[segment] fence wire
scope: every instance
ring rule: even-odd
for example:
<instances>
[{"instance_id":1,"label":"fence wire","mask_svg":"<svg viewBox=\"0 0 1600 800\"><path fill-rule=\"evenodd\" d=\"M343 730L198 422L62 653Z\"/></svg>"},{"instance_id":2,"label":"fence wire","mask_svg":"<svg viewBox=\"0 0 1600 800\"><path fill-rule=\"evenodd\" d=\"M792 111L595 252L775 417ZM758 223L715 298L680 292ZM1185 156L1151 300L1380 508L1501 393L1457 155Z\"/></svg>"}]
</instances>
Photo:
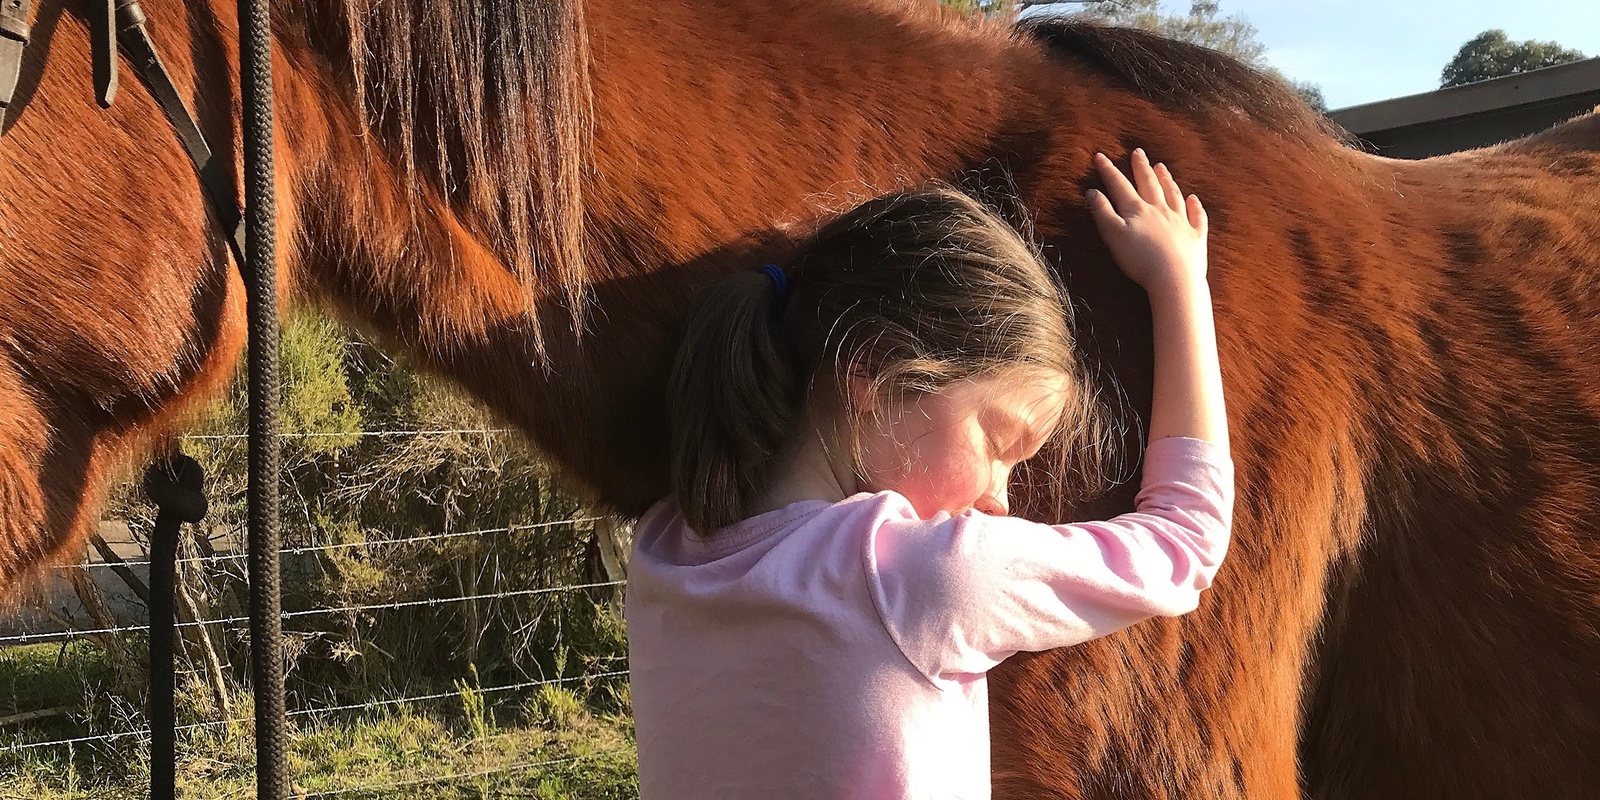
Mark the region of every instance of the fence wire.
<instances>
[{"instance_id":1,"label":"fence wire","mask_svg":"<svg viewBox=\"0 0 1600 800\"><path fill-rule=\"evenodd\" d=\"M338 714L360 714L412 704L466 701L469 696L497 696L549 687L628 679L627 669L612 669L560 677L454 689L328 705L310 705L287 712L289 719L318 720ZM309 608L282 612L282 620L345 614L362 614L411 608L444 606L476 601L493 601L619 587L625 583L619 579L533 588ZM584 517L472 530L431 533L325 544L282 547L280 555L299 556L369 548L425 544L476 537L491 537L541 529L566 528L601 522L601 516ZM442 784L562 765L609 756L627 748L617 748L563 757L529 761L478 770L319 791L296 796L310 798L376 796L407 787ZM0 754L19 754L82 746L99 746L121 741L148 742L152 732L148 726L136 729L0 745ZM30 632L0 635L0 648L47 642L64 644L83 638L145 633L151 628L146 623ZM515 432L510 428L492 429L425 429L283 434L284 439L499 435ZM202 568L244 561L248 555L242 551L180 557L177 563ZM59 569L96 570L151 567L149 558L114 559L63 566ZM247 716L199 721L176 726L176 732L186 733L252 723ZM176 623L180 629L214 626L237 626L248 623L248 616L238 615ZM221 442L244 441L244 434L183 435L184 440ZM60 709L70 716L77 711ZM201 674L197 666L190 674Z\"/></svg>"},{"instance_id":2,"label":"fence wire","mask_svg":"<svg viewBox=\"0 0 1600 800\"><path fill-rule=\"evenodd\" d=\"M514 429L506 428L495 429L437 429L391 430L335 432L313 432L283 433L278 436L284 439L337 438L375 438L411 436L466 435L480 435L514 433ZM216 441L243 440L247 438L247 434L186 434L178 438L187 441Z\"/></svg>"},{"instance_id":3,"label":"fence wire","mask_svg":"<svg viewBox=\"0 0 1600 800\"><path fill-rule=\"evenodd\" d=\"M432 701L456 697L464 697L469 694L484 695L515 691L538 687L603 680L630 675L627 670L612 671L478 688L472 687L460 690L333 706L305 708L287 712L286 717L293 718L350 711L371 710L388 706ZM148 727L135 730L37 742L19 743L0 748L0 752L16 752L51 747L112 741L133 737L148 737L151 732ZM193 723L176 726L175 730L181 732L203 729L225 727L239 723L250 723L249 719L231 718Z\"/></svg>"},{"instance_id":4,"label":"fence wire","mask_svg":"<svg viewBox=\"0 0 1600 800\"><path fill-rule=\"evenodd\" d=\"M508 533L596 522L602 518L591 516L564 520L516 525L495 528L456 532L428 534L389 539L384 538L361 541L321 545L285 547L279 550L280 555L299 555L348 549L405 544ZM56 569L82 568L86 569L147 566L151 563L149 559L127 559L118 561L89 562L73 565L58 565ZM211 564L245 560L248 554L240 552L202 556L184 557L177 559L177 564Z\"/></svg>"},{"instance_id":5,"label":"fence wire","mask_svg":"<svg viewBox=\"0 0 1600 800\"><path fill-rule=\"evenodd\" d=\"M412 607L435 606L468 601L525 597L555 593L621 586L623 581L608 581L524 590L517 590L405 601L327 607L281 612L280 620L337 613L380 610L394 610ZM149 624L135 625L0 636L0 646L14 645L46 641L60 641L84 636L144 632L149 630ZM249 616L232 616L221 618L174 623L178 629L218 625L249 623Z\"/></svg>"}]
</instances>

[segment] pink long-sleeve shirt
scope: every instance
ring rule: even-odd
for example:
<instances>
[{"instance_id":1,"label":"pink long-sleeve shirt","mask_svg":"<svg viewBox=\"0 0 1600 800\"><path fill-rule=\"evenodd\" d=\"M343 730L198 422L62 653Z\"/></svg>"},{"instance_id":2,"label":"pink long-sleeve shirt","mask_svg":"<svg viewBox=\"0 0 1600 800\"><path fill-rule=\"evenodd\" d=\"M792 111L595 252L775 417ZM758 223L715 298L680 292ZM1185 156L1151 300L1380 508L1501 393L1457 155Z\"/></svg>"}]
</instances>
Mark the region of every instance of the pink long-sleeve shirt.
<instances>
[{"instance_id":1,"label":"pink long-sleeve shirt","mask_svg":"<svg viewBox=\"0 0 1600 800\"><path fill-rule=\"evenodd\" d=\"M856 495L839 502L803 501L744 520L705 540L695 535L671 503L657 504L637 526L626 606L641 793L644 800L719 798L986 798L990 796L986 672L1012 654L1075 645L1157 615L1174 616L1193 609L1216 572L1228 545L1233 492L1232 465L1225 450L1200 439L1168 438L1150 444L1136 511L1104 522L1051 525L972 512L919 519L907 499L893 492Z\"/></svg>"}]
</instances>

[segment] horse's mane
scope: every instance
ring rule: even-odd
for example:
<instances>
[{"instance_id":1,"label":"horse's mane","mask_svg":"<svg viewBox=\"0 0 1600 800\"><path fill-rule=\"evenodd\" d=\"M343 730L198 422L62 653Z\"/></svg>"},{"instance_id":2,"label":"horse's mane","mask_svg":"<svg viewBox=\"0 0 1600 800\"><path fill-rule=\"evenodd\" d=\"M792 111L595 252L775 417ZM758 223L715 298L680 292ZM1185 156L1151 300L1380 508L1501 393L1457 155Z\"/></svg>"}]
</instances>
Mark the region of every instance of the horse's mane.
<instances>
[{"instance_id":1,"label":"horse's mane","mask_svg":"<svg viewBox=\"0 0 1600 800\"><path fill-rule=\"evenodd\" d=\"M544 286L560 286L569 301L577 301L584 289L580 176L588 157L589 88L583 0L343 0L342 43L347 49L356 98L366 124L398 166L443 198L504 259L531 291L536 275Z\"/></svg>"},{"instance_id":2,"label":"horse's mane","mask_svg":"<svg viewBox=\"0 0 1600 800\"><path fill-rule=\"evenodd\" d=\"M1350 136L1313 109L1282 79L1254 68L1220 51L1165 37L1139 29L1108 25L1073 17L1041 16L1019 22L1017 32L1041 41L1054 52L1077 59L1114 78L1134 92L1163 106L1189 112L1229 110L1239 113L1267 129L1289 137L1307 139L1331 137L1344 144Z\"/></svg>"}]
</instances>

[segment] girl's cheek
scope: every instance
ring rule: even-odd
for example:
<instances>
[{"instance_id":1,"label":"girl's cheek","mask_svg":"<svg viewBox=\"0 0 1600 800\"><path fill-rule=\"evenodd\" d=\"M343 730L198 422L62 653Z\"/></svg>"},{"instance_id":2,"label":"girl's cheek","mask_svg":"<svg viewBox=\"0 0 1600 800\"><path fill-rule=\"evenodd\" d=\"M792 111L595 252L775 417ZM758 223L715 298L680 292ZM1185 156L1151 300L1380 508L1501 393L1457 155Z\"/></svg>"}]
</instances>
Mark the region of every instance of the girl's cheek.
<instances>
[{"instance_id":1,"label":"girl's cheek","mask_svg":"<svg viewBox=\"0 0 1600 800\"><path fill-rule=\"evenodd\" d=\"M981 492L980 478L965 460L946 457L938 463L938 468L922 476L923 487L933 505L942 510L957 514L973 506Z\"/></svg>"}]
</instances>

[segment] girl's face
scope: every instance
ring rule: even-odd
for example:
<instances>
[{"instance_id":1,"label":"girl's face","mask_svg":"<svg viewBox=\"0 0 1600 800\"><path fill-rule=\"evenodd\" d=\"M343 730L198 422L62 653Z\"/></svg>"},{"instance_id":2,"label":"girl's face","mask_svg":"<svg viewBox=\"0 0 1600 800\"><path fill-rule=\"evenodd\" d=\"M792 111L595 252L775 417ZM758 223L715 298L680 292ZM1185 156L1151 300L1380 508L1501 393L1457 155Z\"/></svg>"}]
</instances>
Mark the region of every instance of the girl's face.
<instances>
[{"instance_id":1,"label":"girl's face","mask_svg":"<svg viewBox=\"0 0 1600 800\"><path fill-rule=\"evenodd\" d=\"M862 491L893 490L905 496L923 519L943 510L953 515L971 509L998 516L1009 513L1007 488L1012 468L1037 453L1059 425L1072 385L1065 375L1045 370L1016 370L1005 374L957 383L939 393L909 395L883 409L881 414L864 414L858 432Z\"/></svg>"}]
</instances>

